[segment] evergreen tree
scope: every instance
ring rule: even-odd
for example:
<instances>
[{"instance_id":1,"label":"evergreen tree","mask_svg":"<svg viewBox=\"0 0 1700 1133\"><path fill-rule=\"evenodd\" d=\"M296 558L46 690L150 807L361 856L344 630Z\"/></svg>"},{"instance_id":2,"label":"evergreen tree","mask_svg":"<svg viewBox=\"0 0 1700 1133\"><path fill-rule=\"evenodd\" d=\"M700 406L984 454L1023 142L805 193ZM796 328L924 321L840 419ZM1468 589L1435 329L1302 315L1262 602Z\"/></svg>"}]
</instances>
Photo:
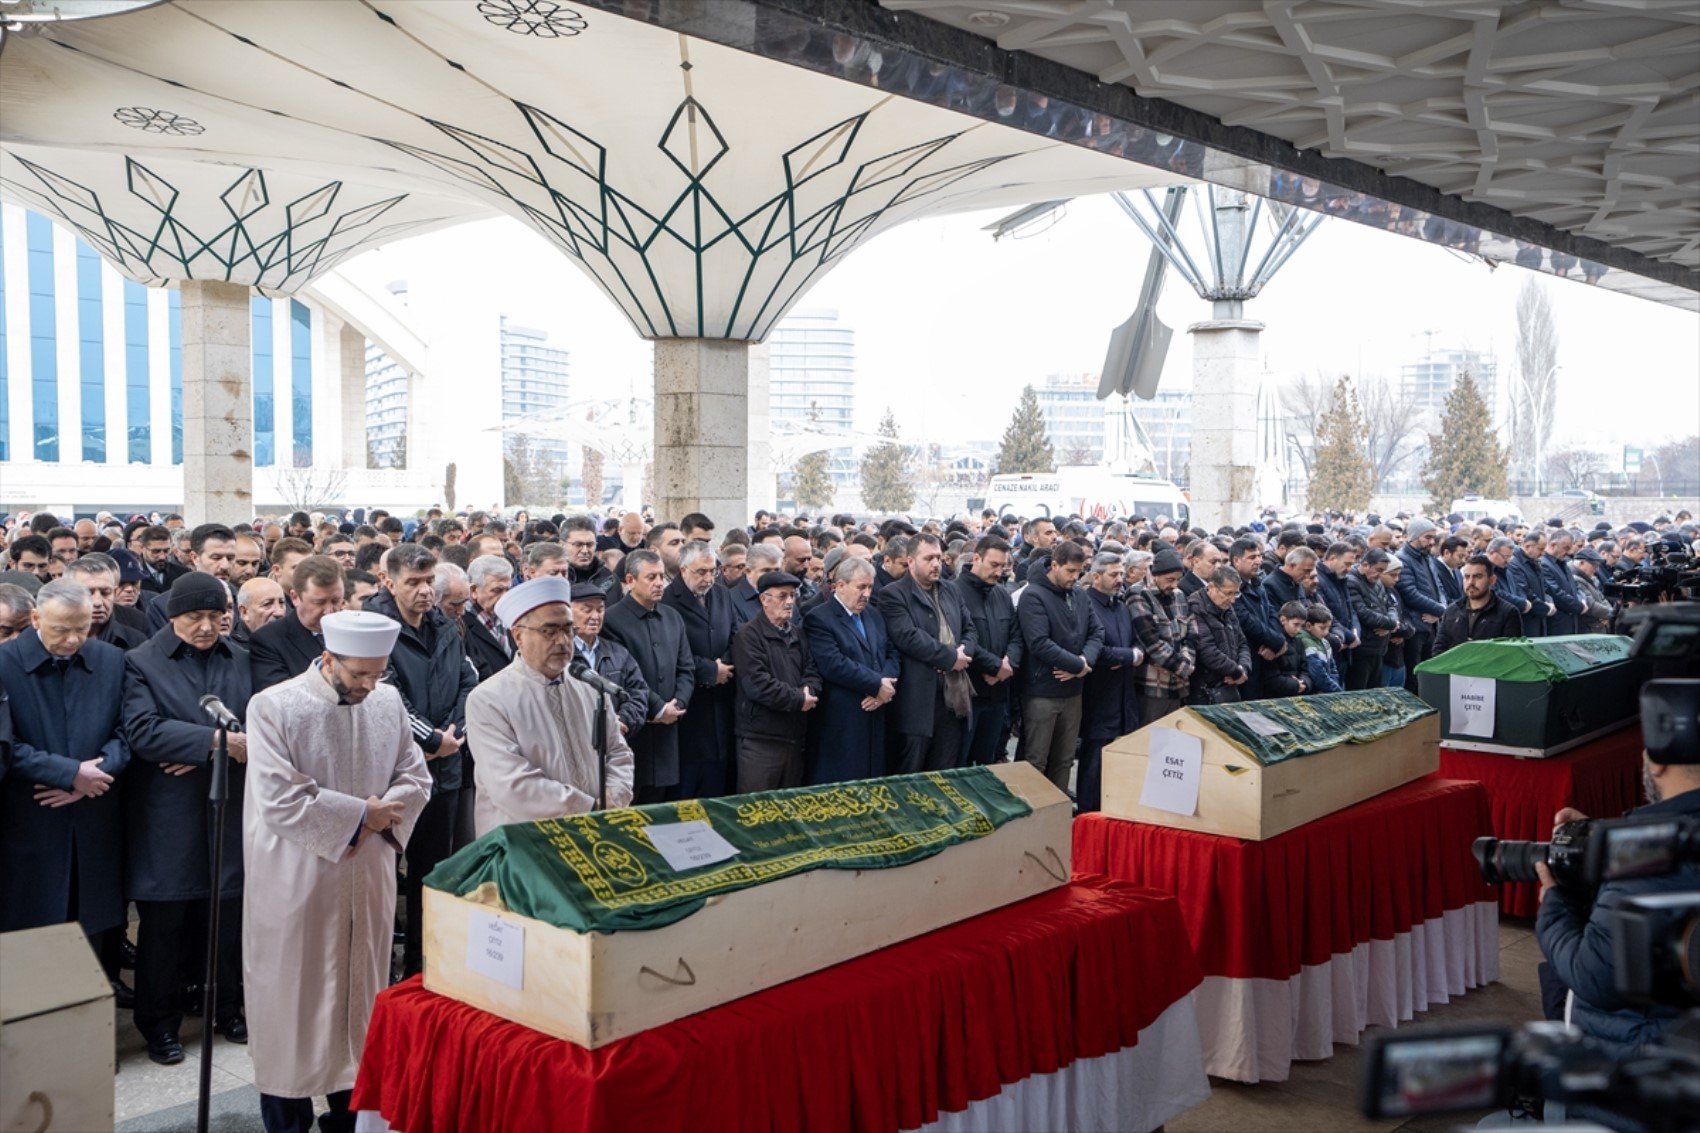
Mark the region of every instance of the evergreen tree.
<instances>
[{"instance_id":1,"label":"evergreen tree","mask_svg":"<svg viewBox=\"0 0 1700 1133\"><path fill-rule=\"evenodd\" d=\"M996 464L996 472L1002 474L1055 472L1056 463L1051 443L1048 437L1034 388L1026 385L1002 437Z\"/></svg>"},{"instance_id":2,"label":"evergreen tree","mask_svg":"<svg viewBox=\"0 0 1700 1133\"><path fill-rule=\"evenodd\" d=\"M914 477L907 450L898 440L897 426L892 411L888 408L878 428L879 435L888 439L870 449L860 461L860 474L864 505L873 512L904 512L912 505L914 498Z\"/></svg>"},{"instance_id":3,"label":"evergreen tree","mask_svg":"<svg viewBox=\"0 0 1700 1133\"><path fill-rule=\"evenodd\" d=\"M831 506L834 495L834 485L829 472L830 452L824 450L805 454L792 467L793 496L798 506L813 511ZM819 425L819 404L811 403L808 419L811 426Z\"/></svg>"},{"instance_id":4,"label":"evergreen tree","mask_svg":"<svg viewBox=\"0 0 1700 1133\"><path fill-rule=\"evenodd\" d=\"M1508 494L1509 449L1500 446L1492 425L1492 416L1471 373L1465 372L1446 400L1438 434L1429 434L1429 455L1423 471L1423 482L1431 497L1430 510L1443 512L1449 508L1452 500L1470 493L1491 498L1505 498Z\"/></svg>"},{"instance_id":5,"label":"evergreen tree","mask_svg":"<svg viewBox=\"0 0 1700 1133\"><path fill-rule=\"evenodd\" d=\"M1315 433L1315 455L1309 486L1309 506L1314 509L1361 513L1368 508L1374 485L1374 473L1367 446L1368 427L1350 376L1342 376L1336 384L1330 403L1317 425Z\"/></svg>"}]
</instances>

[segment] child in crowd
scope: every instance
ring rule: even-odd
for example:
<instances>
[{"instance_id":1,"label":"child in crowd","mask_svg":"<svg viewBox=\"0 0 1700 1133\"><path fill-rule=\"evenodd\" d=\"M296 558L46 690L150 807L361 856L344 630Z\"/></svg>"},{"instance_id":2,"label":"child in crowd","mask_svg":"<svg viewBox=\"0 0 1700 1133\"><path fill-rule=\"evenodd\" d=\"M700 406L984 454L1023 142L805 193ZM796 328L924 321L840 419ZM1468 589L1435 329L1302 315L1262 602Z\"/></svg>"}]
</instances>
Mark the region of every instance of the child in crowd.
<instances>
[{"instance_id":1,"label":"child in crowd","mask_svg":"<svg viewBox=\"0 0 1700 1133\"><path fill-rule=\"evenodd\" d=\"M1265 677L1266 692L1275 697L1293 697L1315 691L1305 666L1304 647L1302 640L1309 614L1309 604L1297 600L1284 603L1277 611L1278 620L1288 640L1287 649L1272 664Z\"/></svg>"},{"instance_id":2,"label":"child in crowd","mask_svg":"<svg viewBox=\"0 0 1700 1133\"><path fill-rule=\"evenodd\" d=\"M1397 585L1402 572L1403 562L1394 554L1389 557L1381 578L1381 583L1391 599L1395 614L1399 619L1399 626L1389 638L1389 644L1383 660L1381 688L1396 688L1403 687L1406 675L1404 664L1404 644L1412 629L1408 621L1406 608L1398 596Z\"/></svg>"},{"instance_id":3,"label":"child in crowd","mask_svg":"<svg viewBox=\"0 0 1700 1133\"><path fill-rule=\"evenodd\" d=\"M1333 621L1332 614L1325 605L1316 602L1308 607L1305 626L1296 639L1303 644L1306 673L1310 682L1312 692L1327 693L1343 691L1343 686L1328 637Z\"/></svg>"}]
</instances>

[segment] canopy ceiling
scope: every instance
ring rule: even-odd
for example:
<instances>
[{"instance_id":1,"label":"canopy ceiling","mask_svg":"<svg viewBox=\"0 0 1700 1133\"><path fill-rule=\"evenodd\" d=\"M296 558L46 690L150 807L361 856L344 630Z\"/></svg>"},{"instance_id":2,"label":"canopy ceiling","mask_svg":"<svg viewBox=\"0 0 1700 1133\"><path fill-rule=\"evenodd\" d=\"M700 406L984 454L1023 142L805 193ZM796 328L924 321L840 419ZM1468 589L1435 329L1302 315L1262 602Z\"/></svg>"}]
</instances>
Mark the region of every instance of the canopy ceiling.
<instances>
[{"instance_id":1,"label":"canopy ceiling","mask_svg":"<svg viewBox=\"0 0 1700 1133\"><path fill-rule=\"evenodd\" d=\"M130 277L147 282L211 277L293 292L349 254L425 228L503 213L519 219L581 264L644 335L761 338L805 290L850 251L879 232L922 215L1180 181L1163 170L769 60L612 13L542 0L341 0L333 3L180 0L123 16L48 27L32 37L7 36L0 83L0 193L70 224Z\"/></svg>"}]
</instances>

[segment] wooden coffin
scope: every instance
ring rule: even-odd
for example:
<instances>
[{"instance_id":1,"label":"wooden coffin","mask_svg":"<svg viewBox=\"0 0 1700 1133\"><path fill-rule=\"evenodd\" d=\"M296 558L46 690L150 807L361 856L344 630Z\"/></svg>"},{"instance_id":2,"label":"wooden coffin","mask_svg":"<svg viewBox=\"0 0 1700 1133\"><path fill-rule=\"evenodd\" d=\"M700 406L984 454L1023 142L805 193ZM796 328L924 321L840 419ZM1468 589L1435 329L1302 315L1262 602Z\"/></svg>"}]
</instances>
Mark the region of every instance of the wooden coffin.
<instances>
[{"instance_id":1,"label":"wooden coffin","mask_svg":"<svg viewBox=\"0 0 1700 1133\"><path fill-rule=\"evenodd\" d=\"M110 1066L115 1026L112 989L78 924L70 923L0 934L0 1132L19 1133L53 1130L99 1131L114 1129L114 1078Z\"/></svg>"},{"instance_id":2,"label":"wooden coffin","mask_svg":"<svg viewBox=\"0 0 1700 1133\"><path fill-rule=\"evenodd\" d=\"M1428 715L1389 735L1367 743L1342 745L1322 752L1264 766L1189 708L1184 708L1107 746L1102 757L1102 810L1107 816L1174 828L1254 840L1265 840L1438 770L1438 716ZM1153 728L1173 728L1198 737L1202 743L1202 765L1196 814L1189 816L1141 805Z\"/></svg>"},{"instance_id":3,"label":"wooden coffin","mask_svg":"<svg viewBox=\"0 0 1700 1133\"><path fill-rule=\"evenodd\" d=\"M1031 806L1032 814L1008 822L987 836L955 845L908 866L860 871L817 869L709 899L707 906L675 923L649 930L581 933L491 908L429 887L424 890L425 987L545 1033L594 1048L1065 884L1071 874L1071 802L1027 762L993 768L1008 789ZM469 930L491 915L523 931L522 958L513 960L508 983L475 970L469 958ZM501 950L517 935L510 928L505 940L484 932L477 945Z\"/></svg>"}]
</instances>

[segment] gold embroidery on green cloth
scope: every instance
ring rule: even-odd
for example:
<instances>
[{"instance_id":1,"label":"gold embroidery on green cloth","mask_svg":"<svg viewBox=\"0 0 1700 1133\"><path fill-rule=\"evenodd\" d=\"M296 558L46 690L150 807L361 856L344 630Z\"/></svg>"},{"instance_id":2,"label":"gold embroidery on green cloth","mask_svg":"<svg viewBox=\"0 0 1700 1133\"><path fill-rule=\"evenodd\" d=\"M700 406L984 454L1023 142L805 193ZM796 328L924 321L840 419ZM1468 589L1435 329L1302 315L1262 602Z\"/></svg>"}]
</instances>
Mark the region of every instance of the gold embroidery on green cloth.
<instances>
[{"instance_id":1,"label":"gold embroidery on green cloth","mask_svg":"<svg viewBox=\"0 0 1700 1133\"><path fill-rule=\"evenodd\" d=\"M1434 712L1433 708L1404 689L1374 689L1210 706L1194 706L1188 709L1220 731L1233 745L1266 765L1348 744L1362 744L1378 739Z\"/></svg>"},{"instance_id":2,"label":"gold embroidery on green cloth","mask_svg":"<svg viewBox=\"0 0 1700 1133\"><path fill-rule=\"evenodd\" d=\"M909 864L957 843L988 835L1004 823L1031 811L988 767L973 768L716 799L652 805L508 826L492 832L439 864L425 884L462 896L493 884L509 909L561 927L604 932L657 927L687 916L710 897L816 868L869 869ZM644 834L644 826L694 820L704 821L740 851L735 858L684 872L673 871Z\"/></svg>"}]
</instances>

